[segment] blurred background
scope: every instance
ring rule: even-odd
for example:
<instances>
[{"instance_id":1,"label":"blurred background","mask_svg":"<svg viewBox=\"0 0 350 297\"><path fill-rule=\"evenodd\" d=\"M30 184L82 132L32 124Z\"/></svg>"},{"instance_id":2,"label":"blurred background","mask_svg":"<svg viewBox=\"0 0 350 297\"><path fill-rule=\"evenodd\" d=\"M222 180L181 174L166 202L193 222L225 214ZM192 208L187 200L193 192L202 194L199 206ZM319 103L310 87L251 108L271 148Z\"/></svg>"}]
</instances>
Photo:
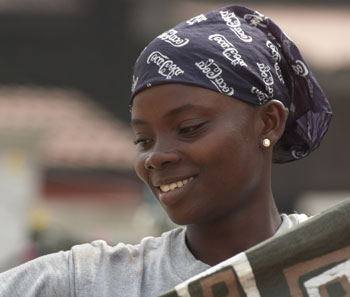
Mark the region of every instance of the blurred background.
<instances>
[{"instance_id":1,"label":"blurred background","mask_svg":"<svg viewBox=\"0 0 350 297\"><path fill-rule=\"evenodd\" d=\"M234 3L229 1L106 0L0 0L0 267L1 271L43 254L68 249L75 244L102 238L112 245L120 241L134 243L147 235L157 235L173 227L148 191L143 186L133 171L134 145L128 123L129 119L128 102L132 67L139 53L150 40L175 24L206 11ZM322 0L247 1L235 2L257 10L274 20L297 43L330 100L334 113L332 124L320 148L306 159L273 167L273 184L274 194L281 212L299 211L312 215L343 199L350 197L350 97L350 4L348 0Z\"/></svg>"}]
</instances>

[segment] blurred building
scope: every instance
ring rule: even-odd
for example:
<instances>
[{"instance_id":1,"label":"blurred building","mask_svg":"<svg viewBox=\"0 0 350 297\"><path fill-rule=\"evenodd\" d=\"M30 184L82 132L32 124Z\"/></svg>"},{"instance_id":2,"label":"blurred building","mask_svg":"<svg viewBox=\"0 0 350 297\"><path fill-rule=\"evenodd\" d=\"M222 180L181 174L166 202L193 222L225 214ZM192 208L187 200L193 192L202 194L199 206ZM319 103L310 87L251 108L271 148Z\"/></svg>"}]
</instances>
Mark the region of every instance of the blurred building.
<instances>
[{"instance_id":1,"label":"blurred building","mask_svg":"<svg viewBox=\"0 0 350 297\"><path fill-rule=\"evenodd\" d=\"M128 127L123 123L118 121L94 102L77 91L55 88L21 87L0 87L0 189L1 197L0 234L4 243L1 247L0 264L15 255L22 252L23 246L30 241L30 233L38 239L38 234L46 230L51 230L50 240L43 238L46 252L69 248L69 244L101 238L114 242L122 240L133 241L143 235L130 228L130 218L143 201L143 189L133 170L133 162L135 151L133 139Z\"/></svg>"},{"instance_id":2,"label":"blurred building","mask_svg":"<svg viewBox=\"0 0 350 297\"><path fill-rule=\"evenodd\" d=\"M40 181L40 170L36 153L37 135L28 133L28 131L18 131L14 134L6 129L0 128L0 236L1 240L0 255L0 272L4 263L10 263L14 256L20 255L23 251L23 247L27 245L29 241L27 226L27 219L31 206L38 196Z\"/></svg>"}]
</instances>

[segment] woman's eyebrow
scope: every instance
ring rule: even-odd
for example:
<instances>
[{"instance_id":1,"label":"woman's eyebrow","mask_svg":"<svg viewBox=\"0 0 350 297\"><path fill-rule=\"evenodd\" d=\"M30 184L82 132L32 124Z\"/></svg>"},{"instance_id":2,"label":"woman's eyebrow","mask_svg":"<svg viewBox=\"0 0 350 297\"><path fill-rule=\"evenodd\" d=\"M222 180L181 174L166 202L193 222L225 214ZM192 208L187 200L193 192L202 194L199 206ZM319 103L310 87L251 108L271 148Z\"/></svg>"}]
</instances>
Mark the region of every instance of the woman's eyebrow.
<instances>
[{"instance_id":1,"label":"woman's eyebrow","mask_svg":"<svg viewBox=\"0 0 350 297\"><path fill-rule=\"evenodd\" d=\"M139 125L143 125L147 124L147 122L139 119L132 119L131 121L131 125L134 126Z\"/></svg>"},{"instance_id":2,"label":"woman's eyebrow","mask_svg":"<svg viewBox=\"0 0 350 297\"><path fill-rule=\"evenodd\" d=\"M180 106L173 109L167 112L163 117L166 118L171 117L178 114L189 110L198 109L205 109L205 107L201 105L190 104L187 104ZM147 121L146 121L136 118L131 120L131 125L146 125L147 123Z\"/></svg>"},{"instance_id":3,"label":"woman's eyebrow","mask_svg":"<svg viewBox=\"0 0 350 297\"><path fill-rule=\"evenodd\" d=\"M186 111L194 109L205 109L205 107L201 105L187 104L180 106L173 109L168 112L164 115L164 118L170 117L180 113Z\"/></svg>"}]
</instances>

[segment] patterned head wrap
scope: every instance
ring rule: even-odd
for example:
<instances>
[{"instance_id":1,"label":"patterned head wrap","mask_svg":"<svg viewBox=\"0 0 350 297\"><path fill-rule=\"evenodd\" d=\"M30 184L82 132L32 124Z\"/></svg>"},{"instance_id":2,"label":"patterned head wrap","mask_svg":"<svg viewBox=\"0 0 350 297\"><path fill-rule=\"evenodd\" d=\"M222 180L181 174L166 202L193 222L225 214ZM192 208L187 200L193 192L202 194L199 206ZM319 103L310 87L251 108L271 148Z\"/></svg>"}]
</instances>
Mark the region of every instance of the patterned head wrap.
<instances>
[{"instance_id":1,"label":"patterned head wrap","mask_svg":"<svg viewBox=\"0 0 350 297\"><path fill-rule=\"evenodd\" d=\"M180 24L158 36L143 50L135 64L132 87L131 104L135 95L142 90L151 86L169 83L179 83L195 85L216 91L252 104L259 105L273 99L281 101L289 111L285 132L275 147L274 163L283 163L303 158L319 146L320 142L327 130L331 119L331 109L326 97L295 44L281 30L274 22L258 12L242 6L231 5L195 17Z\"/></svg>"}]
</instances>

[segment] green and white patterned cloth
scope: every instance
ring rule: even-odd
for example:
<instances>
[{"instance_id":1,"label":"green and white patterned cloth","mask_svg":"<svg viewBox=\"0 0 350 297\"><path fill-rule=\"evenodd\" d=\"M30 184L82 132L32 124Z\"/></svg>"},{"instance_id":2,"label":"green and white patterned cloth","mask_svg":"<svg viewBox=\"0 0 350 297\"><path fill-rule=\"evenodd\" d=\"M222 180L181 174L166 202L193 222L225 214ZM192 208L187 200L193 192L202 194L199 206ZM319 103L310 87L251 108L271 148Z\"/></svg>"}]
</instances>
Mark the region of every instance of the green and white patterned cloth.
<instances>
[{"instance_id":1,"label":"green and white patterned cloth","mask_svg":"<svg viewBox=\"0 0 350 297\"><path fill-rule=\"evenodd\" d=\"M350 297L350 199L347 200L299 225L286 233L272 238L233 257L178 285L172 290L159 297L300 297Z\"/></svg>"}]
</instances>

